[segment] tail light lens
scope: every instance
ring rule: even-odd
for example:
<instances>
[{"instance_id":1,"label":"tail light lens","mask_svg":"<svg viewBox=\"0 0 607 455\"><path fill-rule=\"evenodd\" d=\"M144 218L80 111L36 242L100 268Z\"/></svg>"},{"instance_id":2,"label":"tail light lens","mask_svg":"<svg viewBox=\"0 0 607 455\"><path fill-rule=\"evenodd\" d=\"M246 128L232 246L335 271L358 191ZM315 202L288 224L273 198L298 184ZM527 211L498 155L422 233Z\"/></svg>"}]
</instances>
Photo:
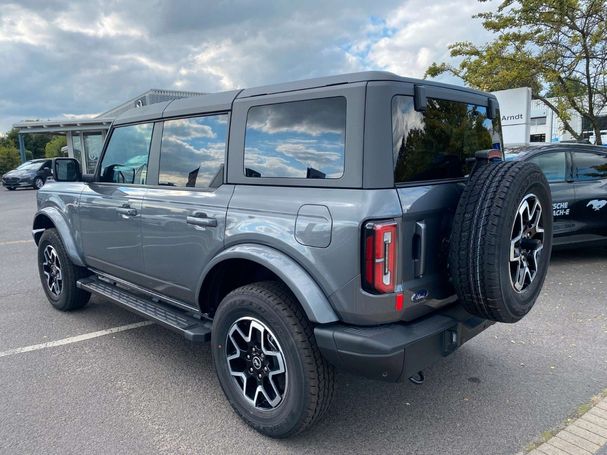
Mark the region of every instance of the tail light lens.
<instances>
[{"instance_id":1,"label":"tail light lens","mask_svg":"<svg viewBox=\"0 0 607 455\"><path fill-rule=\"evenodd\" d=\"M363 232L363 246L364 250L363 265L363 288L369 292L380 293L390 293L395 291L397 263L397 223L392 222L370 222L365 225Z\"/></svg>"}]
</instances>

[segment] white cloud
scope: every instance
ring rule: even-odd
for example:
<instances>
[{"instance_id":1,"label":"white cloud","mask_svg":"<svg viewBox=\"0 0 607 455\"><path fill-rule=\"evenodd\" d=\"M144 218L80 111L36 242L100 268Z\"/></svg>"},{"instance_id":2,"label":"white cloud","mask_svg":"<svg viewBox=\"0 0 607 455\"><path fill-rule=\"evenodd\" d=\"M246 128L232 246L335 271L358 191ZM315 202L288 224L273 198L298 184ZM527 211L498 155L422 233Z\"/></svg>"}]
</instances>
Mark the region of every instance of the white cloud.
<instances>
[{"instance_id":1,"label":"white cloud","mask_svg":"<svg viewBox=\"0 0 607 455\"><path fill-rule=\"evenodd\" d=\"M75 2L67 0L21 0L4 4L0 10L0 83L3 98L0 103L0 132L9 129L14 119L31 118L54 118L65 112L102 112L152 87L209 92L368 69L383 69L409 76L421 76L431 62L448 58L447 45L458 40L486 40L480 24L470 18L473 13L489 8L493 3L411 0L388 0L371 4L363 0L310 0L299 6L291 2L233 0L229 2L197 2L161 0L149 3L132 0L113 2L98 0Z\"/></svg>"}]
</instances>

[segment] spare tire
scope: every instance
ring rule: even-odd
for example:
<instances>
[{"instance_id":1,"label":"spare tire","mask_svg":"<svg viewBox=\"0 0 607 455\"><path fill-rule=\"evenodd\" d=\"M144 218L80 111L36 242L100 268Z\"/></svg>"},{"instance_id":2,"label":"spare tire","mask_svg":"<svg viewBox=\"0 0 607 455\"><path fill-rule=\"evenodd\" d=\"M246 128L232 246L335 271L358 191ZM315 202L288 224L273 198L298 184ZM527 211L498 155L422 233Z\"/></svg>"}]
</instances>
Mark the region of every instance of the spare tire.
<instances>
[{"instance_id":1,"label":"spare tire","mask_svg":"<svg viewBox=\"0 0 607 455\"><path fill-rule=\"evenodd\" d=\"M449 245L449 268L454 286L459 298L468 312L486 319L510 323L516 322L528 313L533 306L542 288L549 264L552 242L552 201L549 185L544 175L537 165L527 162L507 162L487 163L476 167L470 176L457 207Z\"/></svg>"}]
</instances>

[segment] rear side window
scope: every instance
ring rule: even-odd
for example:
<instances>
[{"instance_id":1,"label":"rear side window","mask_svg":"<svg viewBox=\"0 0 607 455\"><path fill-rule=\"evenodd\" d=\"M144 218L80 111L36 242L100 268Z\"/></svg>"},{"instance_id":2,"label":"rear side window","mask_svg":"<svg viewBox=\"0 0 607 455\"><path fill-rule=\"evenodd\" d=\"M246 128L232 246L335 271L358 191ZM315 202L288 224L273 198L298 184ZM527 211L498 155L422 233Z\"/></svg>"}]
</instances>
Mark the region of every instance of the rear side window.
<instances>
[{"instance_id":1,"label":"rear side window","mask_svg":"<svg viewBox=\"0 0 607 455\"><path fill-rule=\"evenodd\" d=\"M556 152L552 153L545 153L532 158L529 161L538 165L546 177L549 182L561 182L566 180L566 170L567 166L566 161L566 156L564 152Z\"/></svg>"},{"instance_id":2,"label":"rear side window","mask_svg":"<svg viewBox=\"0 0 607 455\"><path fill-rule=\"evenodd\" d=\"M164 121L159 170L159 184L169 186L195 188L219 187L222 183L228 126L228 114L220 114L201 117L188 118Z\"/></svg>"},{"instance_id":3,"label":"rear side window","mask_svg":"<svg viewBox=\"0 0 607 455\"><path fill-rule=\"evenodd\" d=\"M607 178L607 156L601 154L573 152L574 174L577 180L587 181Z\"/></svg>"},{"instance_id":4,"label":"rear side window","mask_svg":"<svg viewBox=\"0 0 607 455\"><path fill-rule=\"evenodd\" d=\"M486 107L466 103L429 98L426 112L415 112L413 97L407 96L395 96L392 101L392 119L394 170L395 184L411 182L462 178L468 174L474 161L468 158L473 158L476 151L488 149L501 149L499 117L493 120L488 119Z\"/></svg>"},{"instance_id":5,"label":"rear side window","mask_svg":"<svg viewBox=\"0 0 607 455\"><path fill-rule=\"evenodd\" d=\"M153 123L147 123L114 128L101 164L100 180L104 182L122 183L129 184L145 184L147 176L147 167L153 127Z\"/></svg>"},{"instance_id":6,"label":"rear side window","mask_svg":"<svg viewBox=\"0 0 607 455\"><path fill-rule=\"evenodd\" d=\"M244 172L246 176L251 177L326 179L336 179L343 176L344 169L346 115L346 99L342 97L334 97L250 107L247 118L244 160Z\"/></svg>"}]
</instances>

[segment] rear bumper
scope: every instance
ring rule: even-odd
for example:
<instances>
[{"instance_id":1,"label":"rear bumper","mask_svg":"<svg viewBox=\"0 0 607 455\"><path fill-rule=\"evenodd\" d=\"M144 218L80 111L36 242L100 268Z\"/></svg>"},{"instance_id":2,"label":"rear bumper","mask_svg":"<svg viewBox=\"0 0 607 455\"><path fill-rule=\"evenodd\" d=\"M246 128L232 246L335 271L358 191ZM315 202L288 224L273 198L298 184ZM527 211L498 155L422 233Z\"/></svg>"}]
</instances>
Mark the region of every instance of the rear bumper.
<instances>
[{"instance_id":1,"label":"rear bumper","mask_svg":"<svg viewBox=\"0 0 607 455\"><path fill-rule=\"evenodd\" d=\"M328 361L339 368L364 377L392 382L400 381L413 375L453 352L464 343L494 323L469 314L459 305L454 305L412 322L369 327L363 327L340 324L317 326L314 330L319 349Z\"/></svg>"}]
</instances>

